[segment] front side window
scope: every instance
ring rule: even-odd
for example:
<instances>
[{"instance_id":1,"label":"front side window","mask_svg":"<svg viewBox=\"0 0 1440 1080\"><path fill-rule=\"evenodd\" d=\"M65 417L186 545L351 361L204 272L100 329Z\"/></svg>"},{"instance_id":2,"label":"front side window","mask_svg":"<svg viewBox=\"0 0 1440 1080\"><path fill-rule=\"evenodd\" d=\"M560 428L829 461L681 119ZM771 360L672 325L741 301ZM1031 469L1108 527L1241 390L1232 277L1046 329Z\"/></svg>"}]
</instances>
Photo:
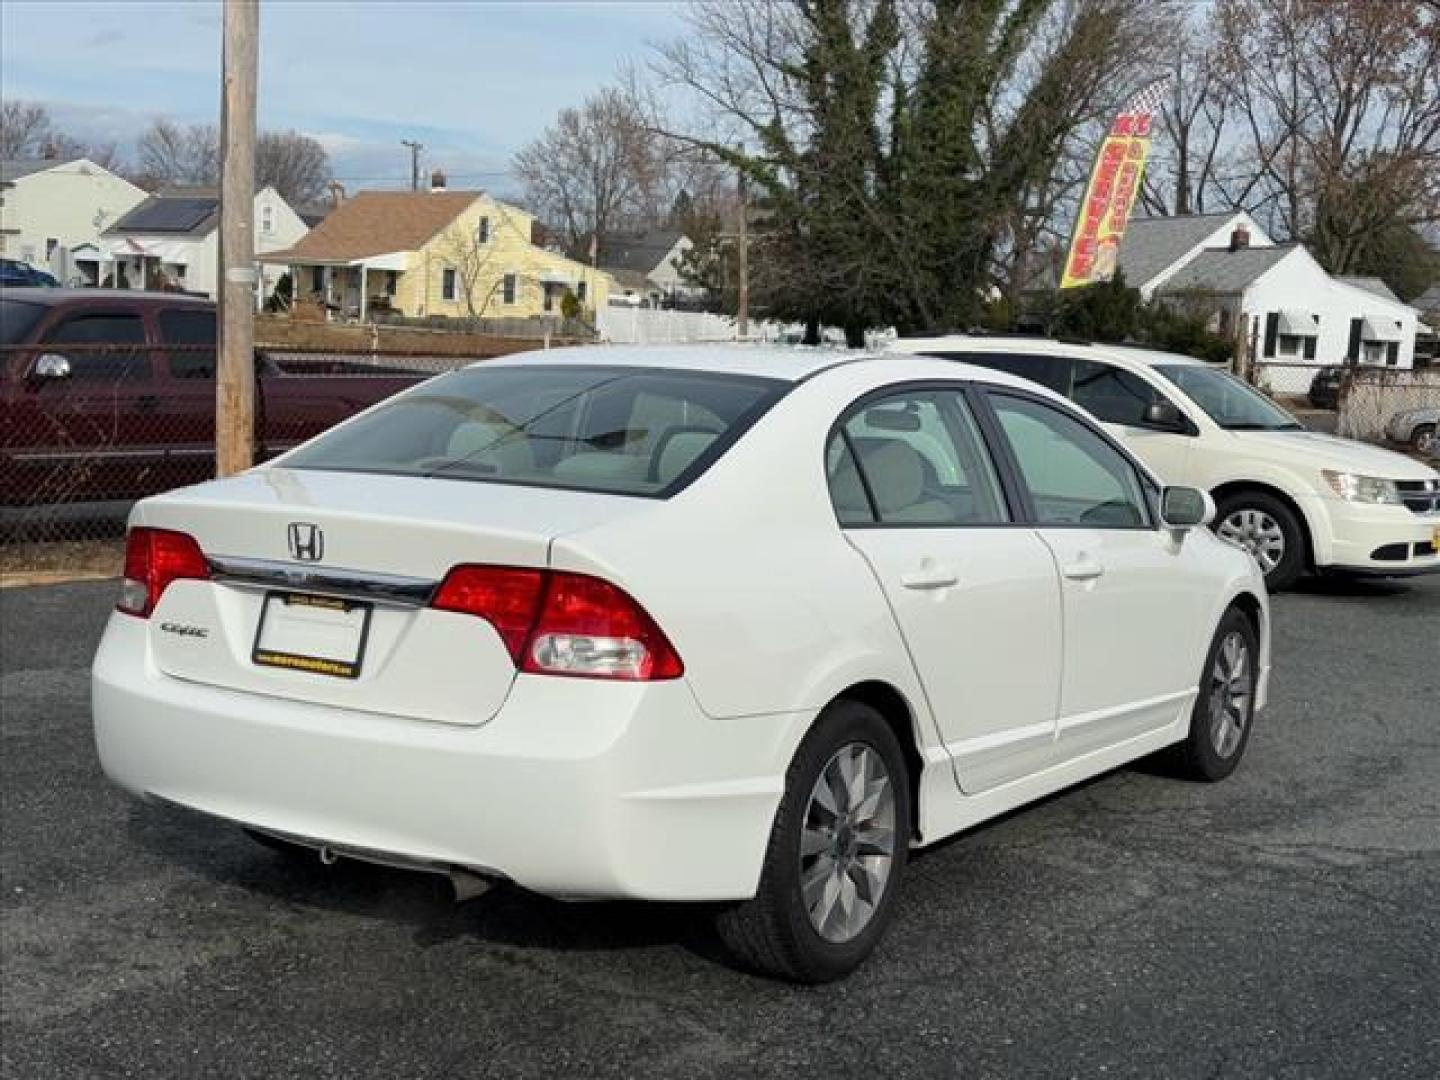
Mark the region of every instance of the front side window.
<instances>
[{"instance_id":1,"label":"front side window","mask_svg":"<svg viewBox=\"0 0 1440 1080\"><path fill-rule=\"evenodd\" d=\"M41 305L5 298L0 300L0 344L12 345L21 343L44 314L47 309Z\"/></svg>"},{"instance_id":2,"label":"front side window","mask_svg":"<svg viewBox=\"0 0 1440 1080\"><path fill-rule=\"evenodd\" d=\"M1051 405L994 391L990 398L1034 508L1037 525L1084 526L1095 528L1145 528L1151 524L1144 484L1135 467L1113 446L1077 418Z\"/></svg>"},{"instance_id":3,"label":"front side window","mask_svg":"<svg viewBox=\"0 0 1440 1080\"><path fill-rule=\"evenodd\" d=\"M787 384L776 380L715 373L561 365L547 366L496 366L450 372L396 398L351 423L319 437L283 460L284 467L472 480L630 495L664 496L695 477L779 398Z\"/></svg>"},{"instance_id":4,"label":"front side window","mask_svg":"<svg viewBox=\"0 0 1440 1080\"><path fill-rule=\"evenodd\" d=\"M141 316L133 313L97 313L76 315L63 322L49 334L46 342L69 359L72 379L122 381L141 378L149 374L149 359L143 349L145 334ZM80 347L73 349L62 348L68 345Z\"/></svg>"},{"instance_id":5,"label":"front side window","mask_svg":"<svg viewBox=\"0 0 1440 1080\"><path fill-rule=\"evenodd\" d=\"M1140 376L1107 363L1086 359L1078 359L1073 362L1073 387L1069 398L1103 422L1135 427L1145 426L1145 409L1159 398L1157 391Z\"/></svg>"},{"instance_id":6,"label":"front side window","mask_svg":"<svg viewBox=\"0 0 1440 1080\"><path fill-rule=\"evenodd\" d=\"M992 524L1006 520L1000 487L966 404L958 391L907 391L868 403L848 417L827 446L827 475L837 516L842 524L877 524L945 526Z\"/></svg>"},{"instance_id":7,"label":"front side window","mask_svg":"<svg viewBox=\"0 0 1440 1080\"><path fill-rule=\"evenodd\" d=\"M1292 416L1246 383L1227 372L1196 364L1155 365L1154 370L1180 389L1222 428L1230 430L1296 430L1302 427Z\"/></svg>"}]
</instances>

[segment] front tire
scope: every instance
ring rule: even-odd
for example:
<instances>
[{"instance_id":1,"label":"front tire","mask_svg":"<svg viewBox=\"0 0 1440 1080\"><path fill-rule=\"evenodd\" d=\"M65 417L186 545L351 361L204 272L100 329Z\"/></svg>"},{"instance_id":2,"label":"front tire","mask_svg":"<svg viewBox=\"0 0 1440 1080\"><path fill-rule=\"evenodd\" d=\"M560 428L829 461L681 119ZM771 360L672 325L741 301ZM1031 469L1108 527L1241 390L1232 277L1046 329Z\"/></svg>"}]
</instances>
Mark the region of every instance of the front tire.
<instances>
[{"instance_id":1,"label":"front tire","mask_svg":"<svg viewBox=\"0 0 1440 1080\"><path fill-rule=\"evenodd\" d=\"M757 895L720 915L716 927L726 947L744 966L799 983L819 983L839 978L857 967L872 951L890 921L907 859L912 797L903 751L893 731L876 709L862 703L842 700L827 707L804 739L786 775L786 789L774 821Z\"/></svg>"},{"instance_id":2,"label":"front tire","mask_svg":"<svg viewBox=\"0 0 1440 1080\"><path fill-rule=\"evenodd\" d=\"M1184 774L1193 779L1214 782L1230 776L1243 756L1253 727L1255 694L1258 681L1259 652L1256 631L1244 613L1232 607L1221 621L1207 655L1186 741L1178 747L1179 763Z\"/></svg>"},{"instance_id":3,"label":"front tire","mask_svg":"<svg viewBox=\"0 0 1440 1080\"><path fill-rule=\"evenodd\" d=\"M1422 424L1417 427L1412 434L1411 446L1417 452L1426 456L1437 456L1437 430L1435 424Z\"/></svg>"},{"instance_id":4,"label":"front tire","mask_svg":"<svg viewBox=\"0 0 1440 1080\"><path fill-rule=\"evenodd\" d=\"M1272 593L1292 586L1304 571L1306 562L1306 539L1303 527L1295 512L1283 501L1263 491L1241 491L1226 497L1218 507L1214 529L1220 538L1250 553L1263 573L1267 589Z\"/></svg>"}]
</instances>

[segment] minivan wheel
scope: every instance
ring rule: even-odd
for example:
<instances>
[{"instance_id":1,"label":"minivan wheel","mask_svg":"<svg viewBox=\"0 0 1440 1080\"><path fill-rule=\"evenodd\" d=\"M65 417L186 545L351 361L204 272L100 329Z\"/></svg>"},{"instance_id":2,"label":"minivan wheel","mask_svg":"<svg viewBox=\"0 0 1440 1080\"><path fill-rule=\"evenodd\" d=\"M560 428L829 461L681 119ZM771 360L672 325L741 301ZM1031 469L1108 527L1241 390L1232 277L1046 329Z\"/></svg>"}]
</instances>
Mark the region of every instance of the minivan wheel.
<instances>
[{"instance_id":1,"label":"minivan wheel","mask_svg":"<svg viewBox=\"0 0 1440 1080\"><path fill-rule=\"evenodd\" d=\"M1437 447L1437 430L1435 424L1423 424L1416 427L1412 434L1411 444L1414 450L1423 455L1435 455Z\"/></svg>"},{"instance_id":2,"label":"minivan wheel","mask_svg":"<svg viewBox=\"0 0 1440 1080\"><path fill-rule=\"evenodd\" d=\"M1232 607L1221 621L1207 655L1186 741L1177 748L1182 771L1194 780L1217 781L1225 778L1235 769L1244 753L1253 725L1255 696L1258 680L1259 649L1255 630L1243 613Z\"/></svg>"},{"instance_id":3,"label":"minivan wheel","mask_svg":"<svg viewBox=\"0 0 1440 1080\"><path fill-rule=\"evenodd\" d=\"M1305 539L1302 527L1295 513L1282 501L1267 493L1259 491L1242 491L1226 497L1218 508L1214 528L1220 538L1250 553L1264 574L1267 589L1272 592L1288 588L1299 578L1305 567Z\"/></svg>"},{"instance_id":4,"label":"minivan wheel","mask_svg":"<svg viewBox=\"0 0 1440 1080\"><path fill-rule=\"evenodd\" d=\"M756 896L722 913L716 922L720 937L735 958L747 967L796 982L817 983L835 979L856 968L873 949L890 921L908 853L911 791L903 753L894 732L875 709L859 702L839 701L826 709L803 741L787 773L786 786L773 826Z\"/></svg>"}]
</instances>

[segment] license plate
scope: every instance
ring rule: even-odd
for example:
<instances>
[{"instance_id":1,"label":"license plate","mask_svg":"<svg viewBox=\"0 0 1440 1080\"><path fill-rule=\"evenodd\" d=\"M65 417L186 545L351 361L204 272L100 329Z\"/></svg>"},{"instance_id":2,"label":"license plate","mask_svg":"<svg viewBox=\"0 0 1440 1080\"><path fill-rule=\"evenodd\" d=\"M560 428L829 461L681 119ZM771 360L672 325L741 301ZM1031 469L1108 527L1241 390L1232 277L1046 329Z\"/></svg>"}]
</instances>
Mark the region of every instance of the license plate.
<instances>
[{"instance_id":1,"label":"license plate","mask_svg":"<svg viewBox=\"0 0 1440 1080\"><path fill-rule=\"evenodd\" d=\"M255 664L354 680L359 676L373 607L368 603L300 593L270 592L265 595L251 658Z\"/></svg>"}]
</instances>

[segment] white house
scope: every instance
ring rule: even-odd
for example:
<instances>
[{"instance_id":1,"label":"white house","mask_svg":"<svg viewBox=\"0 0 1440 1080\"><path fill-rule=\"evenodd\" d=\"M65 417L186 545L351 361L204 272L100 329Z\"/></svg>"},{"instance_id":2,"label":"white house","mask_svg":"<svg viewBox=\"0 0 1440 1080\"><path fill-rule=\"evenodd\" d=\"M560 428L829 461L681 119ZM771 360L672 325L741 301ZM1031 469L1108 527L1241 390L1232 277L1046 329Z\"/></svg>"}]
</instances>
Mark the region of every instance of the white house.
<instances>
[{"instance_id":1,"label":"white house","mask_svg":"<svg viewBox=\"0 0 1440 1080\"><path fill-rule=\"evenodd\" d=\"M1414 363L1418 311L1399 300L1378 279L1330 276L1301 244L1275 244L1246 212L1135 220L1129 224L1118 258L1127 283L1139 289L1144 297L1205 314L1215 331L1229 337L1242 330L1253 345L1261 381L1282 392L1302 392L1319 366L1354 364L1411 368Z\"/></svg>"},{"instance_id":2,"label":"white house","mask_svg":"<svg viewBox=\"0 0 1440 1080\"><path fill-rule=\"evenodd\" d=\"M146 288L174 288L215 298L218 292L219 196L211 189L176 189L148 198L107 229L93 255L101 264L100 283L115 287ZM257 256L291 247L308 232L308 226L273 187L267 186L255 194L253 223ZM262 301L271 294L285 268L261 265L257 300Z\"/></svg>"},{"instance_id":3,"label":"white house","mask_svg":"<svg viewBox=\"0 0 1440 1080\"><path fill-rule=\"evenodd\" d=\"M63 283L96 284L94 262L87 267L79 264L73 254L79 248L94 250L103 231L146 198L145 191L86 158L65 161L44 159L0 161L0 256L21 261L49 272Z\"/></svg>"},{"instance_id":4,"label":"white house","mask_svg":"<svg viewBox=\"0 0 1440 1080\"><path fill-rule=\"evenodd\" d=\"M693 247L693 242L679 231L658 229L636 233L617 233L610 236L600 248L598 263L617 284L610 294L610 303L656 307L702 295L705 291L688 283L680 270L685 253Z\"/></svg>"}]
</instances>

